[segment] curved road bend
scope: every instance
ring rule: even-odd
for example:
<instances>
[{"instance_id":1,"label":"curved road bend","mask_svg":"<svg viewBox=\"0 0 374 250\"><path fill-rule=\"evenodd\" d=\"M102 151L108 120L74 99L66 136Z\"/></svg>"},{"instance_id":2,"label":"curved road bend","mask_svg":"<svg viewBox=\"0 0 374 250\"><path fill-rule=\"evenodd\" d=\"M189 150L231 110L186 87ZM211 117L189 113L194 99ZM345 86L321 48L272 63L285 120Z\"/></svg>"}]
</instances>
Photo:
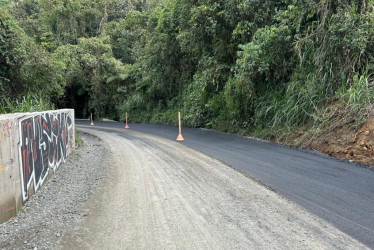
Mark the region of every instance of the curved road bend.
<instances>
[{"instance_id":1,"label":"curved road bend","mask_svg":"<svg viewBox=\"0 0 374 250\"><path fill-rule=\"evenodd\" d=\"M96 191L80 209L78 213L87 215L84 220L75 223L64 231L57 249L288 249L366 249L366 247L318 217L307 212L303 209L260 184L232 169L220 161L170 140L160 137L132 130L125 131L121 128L79 127L80 130L96 135L106 142L111 152L109 160L111 167Z\"/></svg>"},{"instance_id":2,"label":"curved road bend","mask_svg":"<svg viewBox=\"0 0 374 250\"><path fill-rule=\"evenodd\" d=\"M185 140L182 144L197 150L224 162L252 177L316 215L324 219L340 230L358 240L369 247L374 249L374 173L373 169L339 161L313 152L292 149L270 143L238 136L217 132L210 130L183 128L182 133ZM177 128L172 126L145 124L130 124L130 130L143 132L163 137L175 141L177 134ZM123 123L111 122L95 122L95 129L124 128ZM88 121L76 120L78 128L87 125Z\"/></svg>"}]
</instances>

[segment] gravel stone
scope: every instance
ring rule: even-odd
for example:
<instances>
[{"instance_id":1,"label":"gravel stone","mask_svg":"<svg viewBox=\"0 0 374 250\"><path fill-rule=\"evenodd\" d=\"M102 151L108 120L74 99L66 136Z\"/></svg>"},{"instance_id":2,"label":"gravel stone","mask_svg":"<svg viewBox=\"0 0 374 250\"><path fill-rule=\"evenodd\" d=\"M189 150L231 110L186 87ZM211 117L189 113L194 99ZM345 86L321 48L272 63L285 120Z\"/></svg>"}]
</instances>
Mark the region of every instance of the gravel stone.
<instances>
[{"instance_id":1,"label":"gravel stone","mask_svg":"<svg viewBox=\"0 0 374 250\"><path fill-rule=\"evenodd\" d=\"M65 164L61 165L60 167L47 183L42 186L35 195L30 198L15 218L4 223L0 224L0 249L51 249L57 246L60 238L69 227L74 223L83 220L87 215L78 212L80 207L95 191L103 178L107 173L110 167L110 153L106 144L98 138L82 132L78 132L79 137L84 141L84 146L76 149L68 158Z\"/></svg>"}]
</instances>

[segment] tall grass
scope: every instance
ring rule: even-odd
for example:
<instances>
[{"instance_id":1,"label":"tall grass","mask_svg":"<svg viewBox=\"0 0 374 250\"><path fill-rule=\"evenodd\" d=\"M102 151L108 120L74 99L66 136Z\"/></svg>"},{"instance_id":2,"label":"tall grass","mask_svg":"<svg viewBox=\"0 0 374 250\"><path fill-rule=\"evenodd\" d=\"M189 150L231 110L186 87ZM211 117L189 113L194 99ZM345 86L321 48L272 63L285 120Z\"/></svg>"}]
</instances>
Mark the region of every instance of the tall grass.
<instances>
[{"instance_id":1,"label":"tall grass","mask_svg":"<svg viewBox=\"0 0 374 250\"><path fill-rule=\"evenodd\" d=\"M54 107L51 103L40 97L33 95L29 94L26 96L24 96L18 99L7 98L3 98L0 102L0 114L12 113L23 112L33 112L54 109Z\"/></svg>"},{"instance_id":2,"label":"tall grass","mask_svg":"<svg viewBox=\"0 0 374 250\"><path fill-rule=\"evenodd\" d=\"M357 114L362 112L373 103L374 99L374 81L369 79L372 77L365 72L361 75L355 75L352 80L352 84L347 88L342 88L337 94L341 99L345 101L347 108L350 114Z\"/></svg>"}]
</instances>

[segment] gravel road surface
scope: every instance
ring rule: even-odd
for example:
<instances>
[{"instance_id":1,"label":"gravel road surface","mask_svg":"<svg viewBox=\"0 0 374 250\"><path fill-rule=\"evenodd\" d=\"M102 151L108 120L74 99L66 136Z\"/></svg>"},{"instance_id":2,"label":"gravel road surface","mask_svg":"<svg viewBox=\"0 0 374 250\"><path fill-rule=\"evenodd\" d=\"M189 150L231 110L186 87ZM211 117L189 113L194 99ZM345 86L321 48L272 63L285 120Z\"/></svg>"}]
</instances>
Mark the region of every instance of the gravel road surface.
<instances>
[{"instance_id":1,"label":"gravel road surface","mask_svg":"<svg viewBox=\"0 0 374 250\"><path fill-rule=\"evenodd\" d=\"M219 161L175 142L151 135L124 129L106 129L78 126L80 130L96 135L109 145L112 165L111 169L97 190L80 209L77 213L87 215L84 219L74 223L62 233L57 249L365 249L366 247L329 224L275 193L252 179L248 178Z\"/></svg>"},{"instance_id":2,"label":"gravel road surface","mask_svg":"<svg viewBox=\"0 0 374 250\"><path fill-rule=\"evenodd\" d=\"M182 133L185 139L182 144L220 160L242 172L257 179L283 196L301 206L305 209L330 223L342 231L370 247L374 249L374 169L339 160L319 153L306 150L298 150L274 144L269 142L203 129L183 128ZM130 124L130 129L155 135L175 141L178 131L176 127L158 124ZM95 128L124 128L124 123L112 122L95 122ZM77 124L88 124L88 120L78 120Z\"/></svg>"},{"instance_id":3,"label":"gravel road surface","mask_svg":"<svg viewBox=\"0 0 374 250\"><path fill-rule=\"evenodd\" d=\"M99 138L83 133L78 134L85 142L84 147L78 148L56 172L46 184L42 186L36 194L30 198L23 208L14 219L0 225L0 249L51 249L57 246L59 240L67 229L71 226L73 222L81 221L85 219L85 214L78 211L79 209L96 190L100 182L108 171L110 165L109 160L110 153L107 146Z\"/></svg>"}]
</instances>

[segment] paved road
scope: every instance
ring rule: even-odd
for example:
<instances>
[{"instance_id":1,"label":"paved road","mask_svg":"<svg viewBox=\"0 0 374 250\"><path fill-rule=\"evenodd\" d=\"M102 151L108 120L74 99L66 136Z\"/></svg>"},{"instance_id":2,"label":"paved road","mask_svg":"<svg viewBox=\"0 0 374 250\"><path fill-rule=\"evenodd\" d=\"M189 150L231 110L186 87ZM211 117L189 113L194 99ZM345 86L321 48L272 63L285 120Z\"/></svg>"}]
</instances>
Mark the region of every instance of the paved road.
<instances>
[{"instance_id":1,"label":"paved road","mask_svg":"<svg viewBox=\"0 0 374 250\"><path fill-rule=\"evenodd\" d=\"M220 161L170 140L141 132L119 128L105 128L85 126L79 126L79 130L96 135L106 143L110 151L110 169L93 195L79 210L79 214L88 214L85 219L72 225L64 231L57 249L267 249L366 249L363 244L343 233L321 219L282 197L255 181L241 174Z\"/></svg>"},{"instance_id":2,"label":"paved road","mask_svg":"<svg viewBox=\"0 0 374 250\"><path fill-rule=\"evenodd\" d=\"M183 128L182 133L185 139L182 144L202 152L226 163L250 176L255 178L278 193L300 205L309 211L324 219L344 232L368 246L374 249L374 170L343 162L308 151L303 151L291 149L270 143L208 130ZM163 137L168 139L175 140L177 135L177 128L172 126L143 124L129 124L131 130L139 131ZM95 128L123 128L123 124L114 122L95 122ZM78 125L87 123L87 121L76 121Z\"/></svg>"}]
</instances>

